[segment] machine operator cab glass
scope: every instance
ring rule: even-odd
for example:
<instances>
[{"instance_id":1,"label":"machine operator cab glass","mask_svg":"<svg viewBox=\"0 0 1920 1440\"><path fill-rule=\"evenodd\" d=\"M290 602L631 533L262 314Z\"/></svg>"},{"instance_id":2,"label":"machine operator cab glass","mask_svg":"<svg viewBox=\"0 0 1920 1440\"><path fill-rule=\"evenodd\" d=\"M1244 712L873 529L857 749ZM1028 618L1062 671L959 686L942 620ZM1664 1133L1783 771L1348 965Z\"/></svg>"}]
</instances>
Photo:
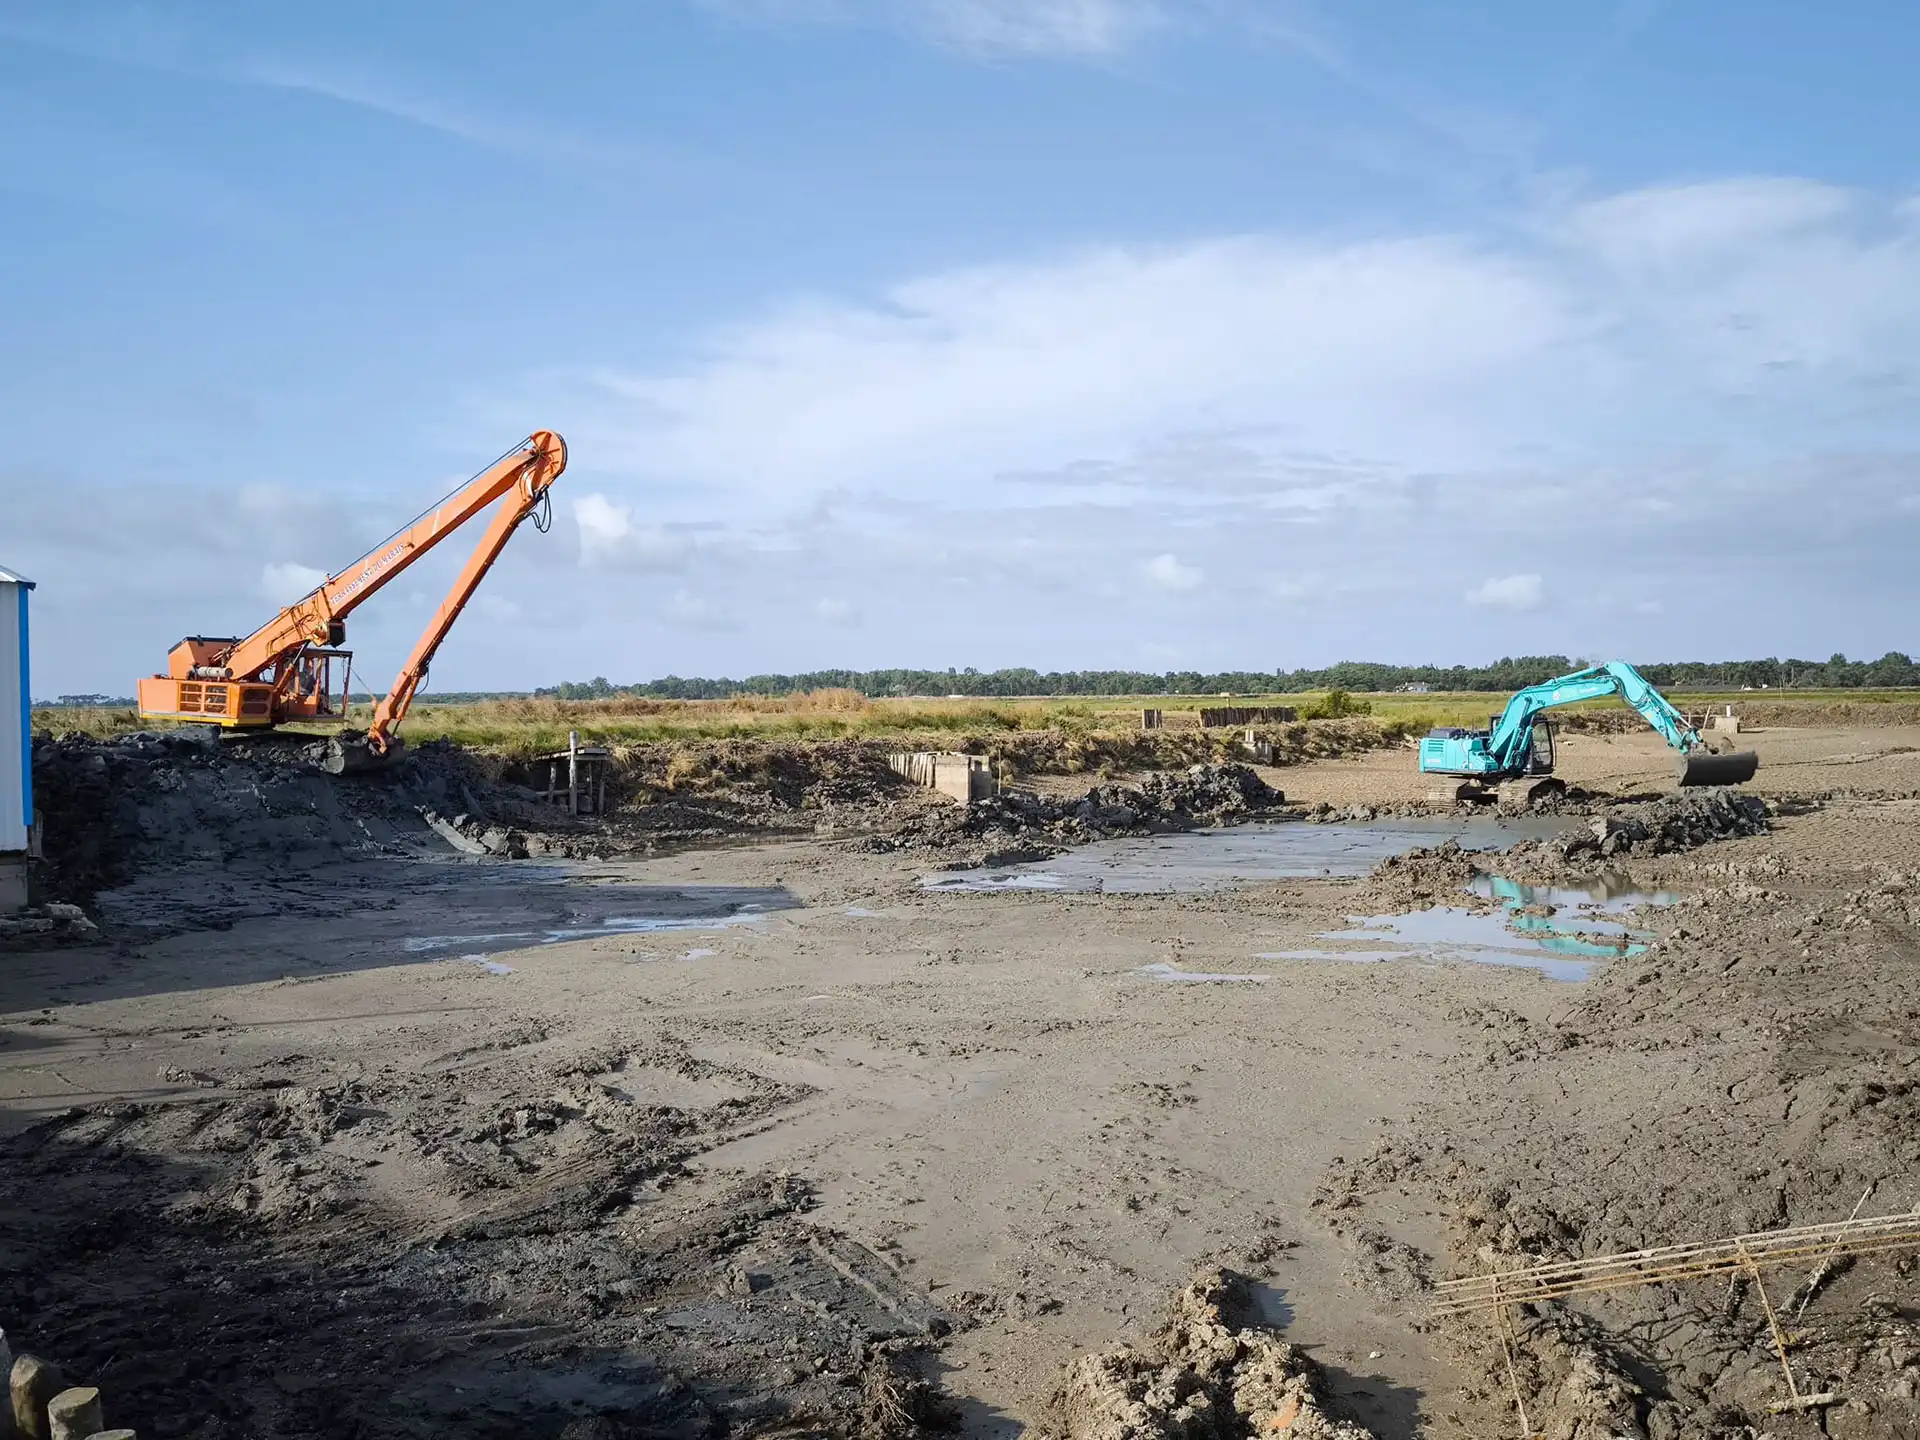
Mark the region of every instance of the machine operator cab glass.
<instances>
[{"instance_id":1,"label":"machine operator cab glass","mask_svg":"<svg viewBox=\"0 0 1920 1440\"><path fill-rule=\"evenodd\" d=\"M1529 733L1510 773L1517 776L1534 776L1551 775L1554 764L1553 730L1549 721L1542 715L1532 721ZM1502 716L1492 716L1488 733L1489 737L1498 729Z\"/></svg>"},{"instance_id":2,"label":"machine operator cab glass","mask_svg":"<svg viewBox=\"0 0 1920 1440\"><path fill-rule=\"evenodd\" d=\"M1526 759L1520 773L1527 775L1550 775L1554 766L1554 747L1552 726L1545 718L1539 718L1532 723Z\"/></svg>"}]
</instances>

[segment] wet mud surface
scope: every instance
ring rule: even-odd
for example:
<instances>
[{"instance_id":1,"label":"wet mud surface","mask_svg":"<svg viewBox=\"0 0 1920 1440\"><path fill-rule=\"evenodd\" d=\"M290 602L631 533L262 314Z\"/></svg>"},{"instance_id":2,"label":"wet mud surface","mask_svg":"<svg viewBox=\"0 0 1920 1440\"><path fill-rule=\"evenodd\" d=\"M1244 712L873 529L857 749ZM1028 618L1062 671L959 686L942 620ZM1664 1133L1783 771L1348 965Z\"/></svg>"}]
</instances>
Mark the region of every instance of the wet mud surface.
<instances>
[{"instance_id":1,"label":"wet mud surface","mask_svg":"<svg viewBox=\"0 0 1920 1440\"><path fill-rule=\"evenodd\" d=\"M1435 842L1360 874L1279 876L1161 891L927 890L928 851L813 836L610 860L560 826L520 861L462 851L419 814L466 815L457 777L403 805L288 773L249 798L227 784L123 797L96 775L111 841L68 853L101 935L0 956L0 1312L9 1340L104 1388L112 1420L155 1436L1288 1434L1469 1437L1515 1434L1515 1381L1537 1432L1558 1437L1906 1437L1920 1430L1920 1279L1898 1253L1765 1280L1792 1322L1797 1381L1839 1397L1820 1412L1769 1415L1782 1383L1753 1287L1699 1284L1608 1295L1519 1314L1515 1375L1486 1326L1428 1317L1433 1281L1491 1266L1688 1240L1912 1208L1920 1162L1920 802L1920 759L1894 754L1870 792L1831 756L1896 752L1893 735L1773 737L1770 814L1622 802L1495 859ZM1439 910L1522 944L1542 931L1619 950L1577 957L1583 980L1421 954L1368 965L1271 958L1304 951L1415 948L1323 937ZM1568 767L1633 797L1656 783L1618 740L1569 736ZM1289 800L1391 809L1385 780L1356 772L1287 771Z\"/></svg>"}]
</instances>

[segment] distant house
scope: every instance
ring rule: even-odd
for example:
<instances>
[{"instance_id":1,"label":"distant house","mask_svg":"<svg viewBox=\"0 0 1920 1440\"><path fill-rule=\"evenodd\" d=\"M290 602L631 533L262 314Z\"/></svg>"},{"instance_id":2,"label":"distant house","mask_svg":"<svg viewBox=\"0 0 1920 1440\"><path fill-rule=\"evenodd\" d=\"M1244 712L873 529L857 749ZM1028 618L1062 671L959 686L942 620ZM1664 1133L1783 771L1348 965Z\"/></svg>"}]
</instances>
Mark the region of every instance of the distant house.
<instances>
[{"instance_id":1,"label":"distant house","mask_svg":"<svg viewBox=\"0 0 1920 1440\"><path fill-rule=\"evenodd\" d=\"M27 902L26 860L33 840L29 618L29 596L34 582L0 566L0 913L23 908Z\"/></svg>"},{"instance_id":2,"label":"distant house","mask_svg":"<svg viewBox=\"0 0 1920 1440\"><path fill-rule=\"evenodd\" d=\"M1423 682L1412 682L1399 687L1405 693L1415 693L1422 694L1431 692L1431 685Z\"/></svg>"}]
</instances>

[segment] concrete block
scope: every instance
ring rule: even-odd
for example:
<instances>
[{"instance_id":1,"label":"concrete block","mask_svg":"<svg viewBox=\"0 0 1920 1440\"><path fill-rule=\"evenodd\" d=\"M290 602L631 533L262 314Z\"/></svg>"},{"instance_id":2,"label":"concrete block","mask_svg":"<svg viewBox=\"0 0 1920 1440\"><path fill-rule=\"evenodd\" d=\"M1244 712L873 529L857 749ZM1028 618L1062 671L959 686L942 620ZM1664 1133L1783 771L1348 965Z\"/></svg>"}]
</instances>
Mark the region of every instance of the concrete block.
<instances>
[{"instance_id":1,"label":"concrete block","mask_svg":"<svg viewBox=\"0 0 1920 1440\"><path fill-rule=\"evenodd\" d=\"M935 790L963 804L993 796L998 789L985 757L949 752L899 752L889 756L889 767L912 782Z\"/></svg>"},{"instance_id":2,"label":"concrete block","mask_svg":"<svg viewBox=\"0 0 1920 1440\"><path fill-rule=\"evenodd\" d=\"M9 914L25 909L29 902L27 863L24 853L0 855L0 914Z\"/></svg>"}]
</instances>

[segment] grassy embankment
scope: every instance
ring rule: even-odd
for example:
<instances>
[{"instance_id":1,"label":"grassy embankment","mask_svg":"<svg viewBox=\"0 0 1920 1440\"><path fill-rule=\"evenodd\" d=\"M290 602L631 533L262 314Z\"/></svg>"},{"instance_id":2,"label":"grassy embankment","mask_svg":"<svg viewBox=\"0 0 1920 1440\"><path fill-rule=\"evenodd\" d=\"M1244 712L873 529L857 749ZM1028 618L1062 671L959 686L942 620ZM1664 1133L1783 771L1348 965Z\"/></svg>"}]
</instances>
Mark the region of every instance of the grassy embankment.
<instances>
[{"instance_id":1,"label":"grassy embankment","mask_svg":"<svg viewBox=\"0 0 1920 1440\"><path fill-rule=\"evenodd\" d=\"M817 691L788 697L742 697L712 701L500 699L460 704L421 702L403 726L413 743L440 738L515 759L566 747L568 730L578 730L583 743L626 746L734 741L877 740L912 748L964 748L994 752L1051 734L1073 738L1139 736L1141 708L1162 708L1171 732L1197 725L1196 709L1204 705L1291 705L1305 721L1345 719L1343 730L1378 729L1378 742L1390 743L1440 724L1484 724L1508 697L1481 693L1377 694L1347 698L1315 694L1278 696L956 699L866 699L851 691ZM1672 695L1673 703L1694 715L1724 704L1777 725L1885 716L1885 723L1920 723L1920 690L1826 690ZM156 726L127 710L44 709L34 712L35 731L109 736ZM1558 712L1568 718L1621 706L1607 699ZM355 720L364 725L367 712L357 709Z\"/></svg>"}]
</instances>

